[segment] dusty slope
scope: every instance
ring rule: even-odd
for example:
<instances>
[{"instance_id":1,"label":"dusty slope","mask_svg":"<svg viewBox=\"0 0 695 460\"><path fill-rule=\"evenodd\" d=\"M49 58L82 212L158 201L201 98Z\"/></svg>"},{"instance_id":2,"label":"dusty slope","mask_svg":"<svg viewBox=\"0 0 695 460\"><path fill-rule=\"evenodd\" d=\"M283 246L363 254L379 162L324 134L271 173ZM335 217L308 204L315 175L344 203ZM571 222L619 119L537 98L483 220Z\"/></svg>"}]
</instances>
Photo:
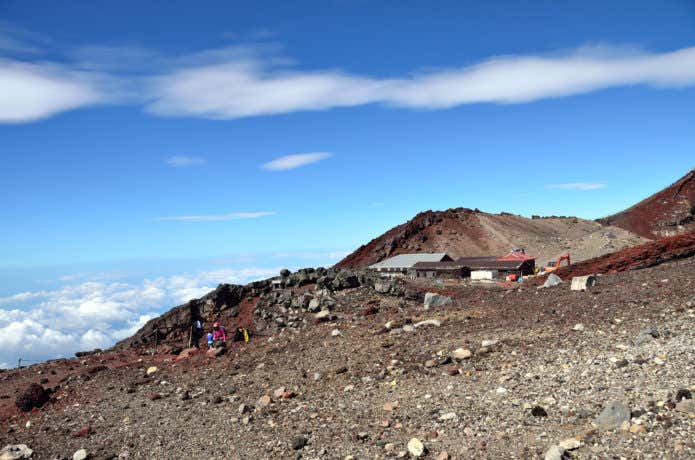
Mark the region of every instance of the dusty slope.
<instances>
[{"instance_id":1,"label":"dusty slope","mask_svg":"<svg viewBox=\"0 0 695 460\"><path fill-rule=\"evenodd\" d=\"M214 361L197 355L178 363L168 354L121 355L110 352L81 360L61 361L0 374L2 395L8 395L20 383L69 375L54 394L56 401L39 410L0 422L0 445L25 443L35 450L36 459L67 458L79 448L85 448L98 459L113 458L279 458L338 459L396 457L414 436L422 440L435 459L443 450L456 459L540 458L550 446L570 436L579 438L581 446L572 452L573 458L694 458L695 446L694 408L676 400L695 391L694 359L695 333L694 258L646 269L607 275L590 292L570 292L566 285L544 290L517 291L488 290L465 285L444 288L454 297L454 304L426 312L419 302L377 295L372 289L346 289L337 293L336 321L258 339ZM591 423L610 401L621 401L633 412L629 430L597 431ZM383 333L382 325L391 320L401 324L407 320L439 319L442 327L421 328L411 332L399 327ZM455 364L439 364L459 346L472 350L472 357ZM281 386L297 395L288 399L274 398L264 407L258 400ZM656 326L660 336L637 345L633 340L646 326ZM363 317L363 306L377 305L377 314ZM160 368L152 377L145 377L145 369L153 364ZM307 440L304 448L293 450L297 437ZM547 416L533 416L532 407L541 406ZM499 340L496 345L481 347L481 340Z\"/></svg>"},{"instance_id":2,"label":"dusty slope","mask_svg":"<svg viewBox=\"0 0 695 460\"><path fill-rule=\"evenodd\" d=\"M619 213L599 220L602 224L617 226L650 239L695 231L695 168L673 184L629 208Z\"/></svg>"},{"instance_id":3,"label":"dusty slope","mask_svg":"<svg viewBox=\"0 0 695 460\"><path fill-rule=\"evenodd\" d=\"M397 254L413 252L446 252L455 257L465 256L504 255L513 247L524 247L527 253L537 256L539 263L543 264L569 250L574 260L583 260L644 242L642 238L616 227L605 227L596 222L572 217L528 218L507 213L490 214L464 208L442 211L427 211L419 214L409 221L392 229L361 247L341 261L336 266L353 268L364 267Z\"/></svg>"}]
</instances>

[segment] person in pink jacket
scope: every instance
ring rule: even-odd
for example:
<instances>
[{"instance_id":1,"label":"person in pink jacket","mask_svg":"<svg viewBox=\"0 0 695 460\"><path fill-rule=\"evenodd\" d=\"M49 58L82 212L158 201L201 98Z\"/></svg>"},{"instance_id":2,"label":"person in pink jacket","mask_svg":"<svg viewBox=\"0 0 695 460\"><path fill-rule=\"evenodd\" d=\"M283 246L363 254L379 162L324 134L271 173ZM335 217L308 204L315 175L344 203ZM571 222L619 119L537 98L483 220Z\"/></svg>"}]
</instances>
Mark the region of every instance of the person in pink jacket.
<instances>
[{"instance_id":1,"label":"person in pink jacket","mask_svg":"<svg viewBox=\"0 0 695 460\"><path fill-rule=\"evenodd\" d=\"M212 330L213 338L213 347L215 348L222 347L226 347L226 343L227 339L226 332L225 328L217 322L213 323L213 332Z\"/></svg>"}]
</instances>

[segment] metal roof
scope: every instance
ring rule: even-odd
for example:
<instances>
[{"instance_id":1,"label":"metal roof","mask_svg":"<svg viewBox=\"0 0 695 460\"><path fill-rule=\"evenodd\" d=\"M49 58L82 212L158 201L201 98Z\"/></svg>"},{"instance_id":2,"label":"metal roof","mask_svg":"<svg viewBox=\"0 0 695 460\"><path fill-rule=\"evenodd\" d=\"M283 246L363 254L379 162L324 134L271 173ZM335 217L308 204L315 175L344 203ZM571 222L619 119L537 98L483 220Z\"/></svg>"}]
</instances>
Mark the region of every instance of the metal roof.
<instances>
[{"instance_id":1,"label":"metal roof","mask_svg":"<svg viewBox=\"0 0 695 460\"><path fill-rule=\"evenodd\" d=\"M410 268L418 262L439 262L448 257L446 253L423 253L421 254L401 254L371 265L367 268L374 269L387 269L389 268L404 269Z\"/></svg>"}]
</instances>

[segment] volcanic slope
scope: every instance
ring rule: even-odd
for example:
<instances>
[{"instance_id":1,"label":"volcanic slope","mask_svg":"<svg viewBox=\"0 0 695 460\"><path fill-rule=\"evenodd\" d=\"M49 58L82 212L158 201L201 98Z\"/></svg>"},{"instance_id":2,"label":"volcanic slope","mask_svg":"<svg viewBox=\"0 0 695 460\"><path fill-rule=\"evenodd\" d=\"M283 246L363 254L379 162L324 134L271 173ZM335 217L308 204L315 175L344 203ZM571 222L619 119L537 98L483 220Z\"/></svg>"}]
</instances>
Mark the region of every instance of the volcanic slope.
<instances>
[{"instance_id":1,"label":"volcanic slope","mask_svg":"<svg viewBox=\"0 0 695 460\"><path fill-rule=\"evenodd\" d=\"M675 183L627 209L619 213L600 219L600 223L619 227L648 238L652 239L695 231L695 168Z\"/></svg>"},{"instance_id":2,"label":"volcanic slope","mask_svg":"<svg viewBox=\"0 0 695 460\"><path fill-rule=\"evenodd\" d=\"M584 260L646 242L646 239L620 228L603 225L597 222L573 217L560 217L528 218L507 213L491 214L465 208L457 208L444 211L427 211L420 213L409 221L390 230L361 247L341 261L335 266L346 268L361 268L402 253L419 253L445 252L453 257L495 255L504 255L513 247L524 247L526 252L537 257L539 263L544 263L567 251L571 253L573 261Z\"/></svg>"},{"instance_id":3,"label":"volcanic slope","mask_svg":"<svg viewBox=\"0 0 695 460\"><path fill-rule=\"evenodd\" d=\"M175 355L171 344L99 351L73 360L61 360L0 372L0 446L24 444L33 450L33 459L71 458L81 448L95 459L250 458L275 459L366 459L407 458L409 446L424 444L428 459L536 459L559 450L560 442L569 452L545 458L608 459L695 458L694 356L695 336L695 258L689 257L643 269L604 274L596 286L582 292L571 291L566 283L546 289L484 288L466 283L440 286L425 280L380 280L342 289L328 289L335 304L325 322L310 321L297 328L282 327L274 320L248 343L231 344L228 354L213 358L191 349ZM276 311L305 310L283 307L287 297L326 296L325 275L310 283L281 290L250 286L245 289L260 289ZM17 393L33 383L51 388L50 401L27 413L14 406ZM425 309L422 292L433 290L453 298L447 305ZM347 280L335 284L338 272L329 286L355 285ZM232 301L220 292L215 298L218 303Z\"/></svg>"}]
</instances>

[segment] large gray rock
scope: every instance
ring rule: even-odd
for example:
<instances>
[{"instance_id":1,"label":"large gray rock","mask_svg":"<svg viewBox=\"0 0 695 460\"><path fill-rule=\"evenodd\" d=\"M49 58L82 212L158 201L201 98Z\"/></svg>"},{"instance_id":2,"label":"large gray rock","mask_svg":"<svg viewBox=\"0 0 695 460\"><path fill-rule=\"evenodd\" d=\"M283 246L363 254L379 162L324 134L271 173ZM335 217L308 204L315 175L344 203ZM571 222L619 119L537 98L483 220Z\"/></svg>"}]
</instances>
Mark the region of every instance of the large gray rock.
<instances>
[{"instance_id":1,"label":"large gray rock","mask_svg":"<svg viewBox=\"0 0 695 460\"><path fill-rule=\"evenodd\" d=\"M374 284L374 290L379 293L385 294L389 293L392 287L392 286L389 282L385 281L376 281Z\"/></svg>"},{"instance_id":2,"label":"large gray rock","mask_svg":"<svg viewBox=\"0 0 695 460\"><path fill-rule=\"evenodd\" d=\"M635 340L635 345L639 346L644 344L650 342L656 338L658 338L660 335L658 331L655 327L651 326L640 331Z\"/></svg>"},{"instance_id":3,"label":"large gray rock","mask_svg":"<svg viewBox=\"0 0 695 460\"><path fill-rule=\"evenodd\" d=\"M425 294L424 303L424 307L427 309L434 307L438 307L452 303L452 299L450 297L435 293L429 292Z\"/></svg>"},{"instance_id":4,"label":"large gray rock","mask_svg":"<svg viewBox=\"0 0 695 460\"><path fill-rule=\"evenodd\" d=\"M562 279L560 277L553 273L551 273L547 278L544 284L543 285L544 288L547 288L555 286L562 283Z\"/></svg>"},{"instance_id":5,"label":"large gray rock","mask_svg":"<svg viewBox=\"0 0 695 460\"><path fill-rule=\"evenodd\" d=\"M615 401L608 404L599 415L594 422L598 429L602 431L608 431L618 429L625 422L629 422L631 417L631 410L622 402Z\"/></svg>"}]
</instances>

